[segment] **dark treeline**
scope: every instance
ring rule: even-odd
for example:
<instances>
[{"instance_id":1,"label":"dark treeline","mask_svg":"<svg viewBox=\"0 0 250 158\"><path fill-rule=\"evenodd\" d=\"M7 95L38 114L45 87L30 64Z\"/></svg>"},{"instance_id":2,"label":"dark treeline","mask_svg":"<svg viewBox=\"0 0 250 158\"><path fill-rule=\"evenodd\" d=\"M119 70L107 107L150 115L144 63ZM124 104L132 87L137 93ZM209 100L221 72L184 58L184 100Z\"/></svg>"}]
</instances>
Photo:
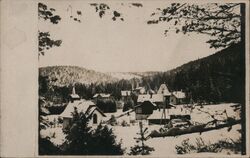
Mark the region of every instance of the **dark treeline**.
<instances>
[{"instance_id":1,"label":"dark treeline","mask_svg":"<svg viewBox=\"0 0 250 158\"><path fill-rule=\"evenodd\" d=\"M131 90L131 86L132 80L121 80L116 82L110 83L106 83L94 84L94 83L87 85L88 84L78 83L74 84L76 93L82 98L85 99L92 99L93 95L97 93L110 93L113 97L116 101L117 100L121 99L121 90ZM39 78L39 95L45 97L47 101L50 101L56 104L60 104L63 103L68 102L69 96L70 95L72 91L73 85L62 86L60 87L52 84L55 81L51 81L48 76L44 76L40 75Z\"/></svg>"},{"instance_id":2,"label":"dark treeline","mask_svg":"<svg viewBox=\"0 0 250 158\"><path fill-rule=\"evenodd\" d=\"M173 70L167 72L159 73L151 77L143 77L143 84L148 85L152 88L159 87L160 84L165 82L170 90L182 90L186 92L187 96L195 101L216 102L238 102L243 103L245 94L244 89L245 85L244 81L245 77L245 56L242 50L242 44L236 44L207 57L190 62L179 67Z\"/></svg>"},{"instance_id":3,"label":"dark treeline","mask_svg":"<svg viewBox=\"0 0 250 158\"><path fill-rule=\"evenodd\" d=\"M245 57L242 51L242 44L236 44L207 57L190 62L170 71L162 72L149 76L145 76L139 81L137 79L127 80L123 80L107 83L93 83L89 84L77 83L75 85L76 93L82 98L87 99L91 99L95 93L110 93L116 101L117 100L121 99L121 90L132 90L132 82L135 86L135 80L140 83L140 86L144 86L148 89L157 90L163 82L167 85L170 91L182 90L186 93L188 98L198 102L198 101L213 102L244 102L244 98L245 94L244 89L245 85L244 81L245 75ZM61 87L53 85L56 79L52 80L45 76L39 75L39 90L40 96L44 96L49 101L56 103L68 102L68 97L72 90L72 85L62 86Z\"/></svg>"}]
</instances>

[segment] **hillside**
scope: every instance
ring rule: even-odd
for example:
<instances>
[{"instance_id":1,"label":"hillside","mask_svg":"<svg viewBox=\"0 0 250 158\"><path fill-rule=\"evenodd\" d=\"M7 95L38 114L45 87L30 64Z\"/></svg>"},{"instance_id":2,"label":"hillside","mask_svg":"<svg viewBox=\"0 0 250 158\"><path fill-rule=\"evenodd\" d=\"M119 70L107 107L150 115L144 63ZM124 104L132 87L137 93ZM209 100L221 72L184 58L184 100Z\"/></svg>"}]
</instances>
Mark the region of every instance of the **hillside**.
<instances>
[{"instance_id":1,"label":"hillside","mask_svg":"<svg viewBox=\"0 0 250 158\"><path fill-rule=\"evenodd\" d=\"M93 70L89 70L81 67L73 66L48 66L50 67L45 67L39 68L39 75L44 76L48 76L50 80L54 80L53 85L60 86L67 86L74 83L88 84L95 83L99 84L100 83L109 83L117 81L118 79L107 74L101 73L102 72L97 72Z\"/></svg>"},{"instance_id":2,"label":"hillside","mask_svg":"<svg viewBox=\"0 0 250 158\"><path fill-rule=\"evenodd\" d=\"M194 101L217 102L244 102L245 92L244 90L245 86L245 58L244 53L242 53L242 44L236 44L207 57L193 61L169 71L163 72L146 72L138 73L134 72L122 73L106 73L106 74L83 68L74 66L57 66L41 68L39 69L40 77L46 77L47 75L49 79L41 78L40 82L39 91L40 95L50 97L50 100L54 100L54 98L62 98L59 100L64 100L72 90L71 84L76 82L76 90L79 95L84 98L89 99L96 93L102 92L111 93L115 99L121 99L121 90L130 90L132 87L132 83L135 87L135 81L141 85L139 86L146 86L146 89L158 89L162 83L166 83L170 91L182 90L186 92L188 99L192 98ZM48 86L54 86L53 88Z\"/></svg>"},{"instance_id":3,"label":"hillside","mask_svg":"<svg viewBox=\"0 0 250 158\"><path fill-rule=\"evenodd\" d=\"M183 90L188 93L190 98L192 97L194 100L213 101L213 102L228 101L240 102L244 101L244 97L245 95L244 91L245 83L244 85L245 73L245 57L242 51L242 45L239 43L217 52L207 57L190 62L167 72L159 73L155 75L150 77L146 77L142 78L145 84L149 84L152 89L159 86L161 83L165 82L168 86L170 90Z\"/></svg>"}]
</instances>

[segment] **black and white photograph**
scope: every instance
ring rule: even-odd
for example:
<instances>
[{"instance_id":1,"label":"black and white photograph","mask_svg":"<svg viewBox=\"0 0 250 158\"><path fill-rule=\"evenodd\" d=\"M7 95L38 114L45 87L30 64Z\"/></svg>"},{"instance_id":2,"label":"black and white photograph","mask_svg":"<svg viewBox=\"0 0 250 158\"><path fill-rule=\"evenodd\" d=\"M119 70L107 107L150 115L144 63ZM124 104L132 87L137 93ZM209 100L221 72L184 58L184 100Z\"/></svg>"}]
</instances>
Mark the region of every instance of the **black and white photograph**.
<instances>
[{"instance_id":1,"label":"black and white photograph","mask_svg":"<svg viewBox=\"0 0 250 158\"><path fill-rule=\"evenodd\" d=\"M209 157L243 156L247 154L247 137L246 108L249 104L246 93L246 79L247 59L249 52L246 48L246 15L247 6L245 2L207 1L198 2L186 1L147 0L137 1L104 0L96 1L72 1L68 0L60 1L37 1L37 32L38 88L37 147L39 156L50 156L54 155L67 156L109 156L113 155L129 157L134 156L171 157L179 155Z\"/></svg>"}]
</instances>

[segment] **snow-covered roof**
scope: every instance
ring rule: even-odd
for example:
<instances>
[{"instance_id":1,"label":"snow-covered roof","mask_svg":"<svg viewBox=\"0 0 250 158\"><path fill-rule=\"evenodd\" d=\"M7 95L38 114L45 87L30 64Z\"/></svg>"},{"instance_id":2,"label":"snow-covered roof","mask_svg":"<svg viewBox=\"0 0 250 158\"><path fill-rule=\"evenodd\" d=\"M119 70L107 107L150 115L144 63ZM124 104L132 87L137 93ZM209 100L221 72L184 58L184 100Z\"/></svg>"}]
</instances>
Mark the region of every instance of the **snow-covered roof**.
<instances>
[{"instance_id":1,"label":"snow-covered roof","mask_svg":"<svg viewBox=\"0 0 250 158\"><path fill-rule=\"evenodd\" d=\"M181 107L177 107L179 108L172 108L167 110L165 110L169 112L169 115L190 115L190 111L188 109Z\"/></svg>"},{"instance_id":2,"label":"snow-covered roof","mask_svg":"<svg viewBox=\"0 0 250 158\"><path fill-rule=\"evenodd\" d=\"M121 95L124 96L130 96L131 95L131 91L121 91Z\"/></svg>"},{"instance_id":3,"label":"snow-covered roof","mask_svg":"<svg viewBox=\"0 0 250 158\"><path fill-rule=\"evenodd\" d=\"M142 95L138 95L137 103L138 102L142 102L151 100L151 96L148 94L140 94Z\"/></svg>"},{"instance_id":4,"label":"snow-covered roof","mask_svg":"<svg viewBox=\"0 0 250 158\"><path fill-rule=\"evenodd\" d=\"M78 94L70 94L70 97L74 99L80 98Z\"/></svg>"},{"instance_id":5,"label":"snow-covered roof","mask_svg":"<svg viewBox=\"0 0 250 158\"><path fill-rule=\"evenodd\" d=\"M167 84L161 84L161 85L158 91L156 92L159 94L163 94L165 96L170 96L171 94L168 89L166 85Z\"/></svg>"},{"instance_id":6,"label":"snow-covered roof","mask_svg":"<svg viewBox=\"0 0 250 158\"><path fill-rule=\"evenodd\" d=\"M110 94L102 93L97 93L92 97L95 98L99 96L101 96L103 98L107 98L111 96Z\"/></svg>"},{"instance_id":7,"label":"snow-covered roof","mask_svg":"<svg viewBox=\"0 0 250 158\"><path fill-rule=\"evenodd\" d=\"M94 110L98 110L103 116L105 116L101 110L97 107L95 105L92 101L86 100L76 100L78 101L71 102L69 103L61 115L60 115L61 117L72 118L72 112L74 112L74 107L76 107L78 111L78 112L82 112L88 115L91 115L92 114Z\"/></svg>"},{"instance_id":8,"label":"snow-covered roof","mask_svg":"<svg viewBox=\"0 0 250 158\"><path fill-rule=\"evenodd\" d=\"M150 94L141 94L143 95L138 95L137 103L138 102L150 101L153 102L163 102L164 101L164 97L163 94L152 94L152 98Z\"/></svg>"},{"instance_id":9,"label":"snow-covered roof","mask_svg":"<svg viewBox=\"0 0 250 158\"><path fill-rule=\"evenodd\" d=\"M170 119L170 116L173 115L190 115L190 111L186 110L188 109L182 108L172 108L170 109L166 109L165 111L167 120L168 119ZM152 115L151 113L151 115L147 118L150 119L160 119L162 118L163 110L162 108L159 112L159 110L154 110Z\"/></svg>"},{"instance_id":10,"label":"snow-covered roof","mask_svg":"<svg viewBox=\"0 0 250 158\"><path fill-rule=\"evenodd\" d=\"M161 94L153 94L152 97L152 101L155 102L163 102L164 100L164 96Z\"/></svg>"},{"instance_id":11,"label":"snow-covered roof","mask_svg":"<svg viewBox=\"0 0 250 158\"><path fill-rule=\"evenodd\" d=\"M186 98L185 93L181 91L176 91L172 93L176 98L181 99Z\"/></svg>"},{"instance_id":12,"label":"snow-covered roof","mask_svg":"<svg viewBox=\"0 0 250 158\"><path fill-rule=\"evenodd\" d=\"M137 90L139 90L145 87L138 87L134 89Z\"/></svg>"}]
</instances>

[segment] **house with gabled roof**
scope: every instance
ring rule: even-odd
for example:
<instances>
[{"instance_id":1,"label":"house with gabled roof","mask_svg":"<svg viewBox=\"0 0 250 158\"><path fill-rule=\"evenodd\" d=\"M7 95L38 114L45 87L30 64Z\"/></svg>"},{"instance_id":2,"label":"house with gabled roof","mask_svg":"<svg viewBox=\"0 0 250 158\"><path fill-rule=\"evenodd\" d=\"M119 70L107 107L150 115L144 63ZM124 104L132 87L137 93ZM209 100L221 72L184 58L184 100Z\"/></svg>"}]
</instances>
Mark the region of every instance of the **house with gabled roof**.
<instances>
[{"instance_id":1,"label":"house with gabled roof","mask_svg":"<svg viewBox=\"0 0 250 158\"><path fill-rule=\"evenodd\" d=\"M182 107L177 106L179 107L174 107L166 110L164 111L163 109L155 110L153 112L147 119L149 124L165 124L169 122L170 120L175 119L185 119L190 120L191 118L190 111Z\"/></svg>"},{"instance_id":2,"label":"house with gabled roof","mask_svg":"<svg viewBox=\"0 0 250 158\"><path fill-rule=\"evenodd\" d=\"M162 108L166 105L169 105L169 99L171 94L168 89L166 85L167 84L162 84L156 94L153 93L143 94L138 95L137 103L141 103L145 101L151 101L151 102L156 104L158 107Z\"/></svg>"},{"instance_id":3,"label":"house with gabled roof","mask_svg":"<svg viewBox=\"0 0 250 158\"><path fill-rule=\"evenodd\" d=\"M111 94L105 93L96 93L93 97L94 100L96 101L100 99L101 100L109 100L111 98Z\"/></svg>"},{"instance_id":4,"label":"house with gabled roof","mask_svg":"<svg viewBox=\"0 0 250 158\"><path fill-rule=\"evenodd\" d=\"M73 113L75 108L76 108L78 112L83 112L86 116L90 118L89 125L97 125L102 122L103 118L107 116L96 106L94 102L87 100L81 99L83 100L77 100L69 103L66 107L64 111L60 115L63 119L63 128L67 128L71 123L73 117L72 114Z\"/></svg>"},{"instance_id":5,"label":"house with gabled roof","mask_svg":"<svg viewBox=\"0 0 250 158\"><path fill-rule=\"evenodd\" d=\"M170 103L176 105L180 104L184 104L186 100L186 96L184 92L180 91L175 91L171 93L170 99Z\"/></svg>"},{"instance_id":6,"label":"house with gabled roof","mask_svg":"<svg viewBox=\"0 0 250 158\"><path fill-rule=\"evenodd\" d=\"M153 113L153 111L157 109L157 105L156 104L151 102L152 101L143 101L143 102L136 106L135 107L136 120L143 120L145 119Z\"/></svg>"},{"instance_id":7,"label":"house with gabled roof","mask_svg":"<svg viewBox=\"0 0 250 158\"><path fill-rule=\"evenodd\" d=\"M163 94L165 96L170 96L171 94L167 86L165 85L167 84L161 84L160 88L158 89L157 94Z\"/></svg>"}]
</instances>

